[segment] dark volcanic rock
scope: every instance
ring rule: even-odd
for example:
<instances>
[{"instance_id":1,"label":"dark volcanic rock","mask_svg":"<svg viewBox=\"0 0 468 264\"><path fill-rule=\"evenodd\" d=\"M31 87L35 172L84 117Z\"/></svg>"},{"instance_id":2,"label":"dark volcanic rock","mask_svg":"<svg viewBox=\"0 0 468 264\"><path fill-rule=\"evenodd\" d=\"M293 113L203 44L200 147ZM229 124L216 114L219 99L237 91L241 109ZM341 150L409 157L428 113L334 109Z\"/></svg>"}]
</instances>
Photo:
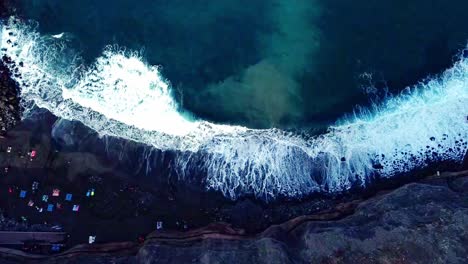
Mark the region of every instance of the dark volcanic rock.
<instances>
[{"instance_id":1,"label":"dark volcanic rock","mask_svg":"<svg viewBox=\"0 0 468 264\"><path fill-rule=\"evenodd\" d=\"M102 245L100 249L73 249L58 256L47 259L43 259L43 263L268 263L458 263L468 263L468 178L459 178L447 184L440 182L436 184L413 183L388 193L379 195L355 206L351 203L340 209L342 213L317 216L300 217L277 226L273 226L256 236L245 236L242 230L236 230L220 224L204 229L195 230L184 233L156 232L152 233L141 247L133 245L120 246ZM11 253L3 253L4 257L24 261L23 257ZM340 218L335 220L320 220L334 217Z\"/></svg>"},{"instance_id":2,"label":"dark volcanic rock","mask_svg":"<svg viewBox=\"0 0 468 264\"><path fill-rule=\"evenodd\" d=\"M20 119L21 114L18 95L18 87L17 83L13 81L10 77L10 72L4 64L4 60L0 60L0 135L2 135L8 130L17 124Z\"/></svg>"},{"instance_id":3,"label":"dark volcanic rock","mask_svg":"<svg viewBox=\"0 0 468 264\"><path fill-rule=\"evenodd\" d=\"M39 232L50 232L54 231L54 230L51 225L43 224L37 224L31 225L26 222L26 220L24 221L18 221L14 219L6 217L2 214L4 213L0 211L0 231L18 231Z\"/></svg>"}]
</instances>

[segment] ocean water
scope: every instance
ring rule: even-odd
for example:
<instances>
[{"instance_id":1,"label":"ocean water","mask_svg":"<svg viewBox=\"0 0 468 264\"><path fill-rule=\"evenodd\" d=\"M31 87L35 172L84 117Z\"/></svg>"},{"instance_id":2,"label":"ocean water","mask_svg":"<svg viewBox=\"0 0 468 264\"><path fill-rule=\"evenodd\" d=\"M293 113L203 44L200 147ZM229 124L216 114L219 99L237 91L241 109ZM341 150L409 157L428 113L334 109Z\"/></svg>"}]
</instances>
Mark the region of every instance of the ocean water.
<instances>
[{"instance_id":1,"label":"ocean water","mask_svg":"<svg viewBox=\"0 0 468 264\"><path fill-rule=\"evenodd\" d=\"M430 8L421 1L364 2L360 4L348 1L171 1L98 1L19 1L17 16L22 19L9 18L1 28L1 52L24 66L17 67L21 77L15 77L20 84L26 119L35 106L46 109L59 118L81 122L104 138L113 137L139 142L157 150L175 152L171 167L181 182L188 180L194 175L201 175L204 188L219 191L232 200L248 194L267 200L282 196L301 197L318 192L334 193L369 184L377 177L387 178L443 161L462 161L467 149L468 77L468 60L462 55L468 39L468 26L460 5L447 5L438 0Z\"/></svg>"}]
</instances>

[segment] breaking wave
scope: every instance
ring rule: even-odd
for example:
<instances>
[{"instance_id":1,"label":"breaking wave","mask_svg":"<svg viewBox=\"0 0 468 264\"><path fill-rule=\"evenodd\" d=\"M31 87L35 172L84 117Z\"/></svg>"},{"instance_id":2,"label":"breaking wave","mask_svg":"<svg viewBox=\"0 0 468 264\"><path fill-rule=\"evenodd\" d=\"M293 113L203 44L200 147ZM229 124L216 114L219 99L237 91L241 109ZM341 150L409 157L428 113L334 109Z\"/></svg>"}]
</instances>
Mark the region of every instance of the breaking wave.
<instances>
[{"instance_id":1,"label":"breaking wave","mask_svg":"<svg viewBox=\"0 0 468 264\"><path fill-rule=\"evenodd\" d=\"M206 188L222 192L227 197L232 199L251 194L261 198L270 199L280 196L299 197L315 192L338 192L346 190L355 185L365 185L374 177L391 177L441 160L461 161L467 150L468 78L468 59L462 58L442 74L412 87L368 111L363 111L329 128L327 133L308 138L277 129L254 130L245 127L215 124L198 119L180 109L171 94L170 84L161 76L158 67L147 65L138 53L111 46L106 48L101 56L91 65L85 66L78 55L67 46L62 34L48 36L39 34L33 25L27 25L12 18L1 29L1 52L12 60L13 77L20 85L25 115L35 105L46 109L58 117L81 122L101 135L122 138L143 143L164 151L169 150L178 151L173 164L180 180L188 179L194 170L203 174Z\"/></svg>"}]
</instances>

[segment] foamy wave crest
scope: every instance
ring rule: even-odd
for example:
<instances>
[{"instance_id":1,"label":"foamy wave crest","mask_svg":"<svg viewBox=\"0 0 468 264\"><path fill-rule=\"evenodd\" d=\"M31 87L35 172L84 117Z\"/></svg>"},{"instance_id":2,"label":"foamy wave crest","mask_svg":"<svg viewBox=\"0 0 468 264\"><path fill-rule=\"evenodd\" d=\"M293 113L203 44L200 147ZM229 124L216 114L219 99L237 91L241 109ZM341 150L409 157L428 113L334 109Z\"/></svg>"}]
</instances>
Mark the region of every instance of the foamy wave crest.
<instances>
[{"instance_id":1,"label":"foamy wave crest","mask_svg":"<svg viewBox=\"0 0 468 264\"><path fill-rule=\"evenodd\" d=\"M174 150L178 153L173 164L180 180L187 180L195 173L204 175L203 182L207 188L220 191L227 197L234 199L249 194L268 199L280 196L298 197L315 192L337 192L346 190L355 185L364 185L375 176L390 177L439 161L461 161L467 150L468 78L468 60L461 58L455 65L440 76L410 88L398 96L390 99L368 112L362 112L330 128L327 133L308 139L278 129L256 130L243 127L213 124L193 117L179 108L171 95L171 88L161 76L157 67L147 65L137 53L128 52L115 47L107 47L101 56L91 66L83 66L78 56L66 46L66 42L58 37L39 35L32 26L11 20L2 28L1 41L2 54L12 59L17 64L9 66L19 73L13 76L20 84L23 104L28 110L33 105L45 108L58 117L81 122L103 136L117 137L144 143L160 150Z\"/></svg>"}]
</instances>

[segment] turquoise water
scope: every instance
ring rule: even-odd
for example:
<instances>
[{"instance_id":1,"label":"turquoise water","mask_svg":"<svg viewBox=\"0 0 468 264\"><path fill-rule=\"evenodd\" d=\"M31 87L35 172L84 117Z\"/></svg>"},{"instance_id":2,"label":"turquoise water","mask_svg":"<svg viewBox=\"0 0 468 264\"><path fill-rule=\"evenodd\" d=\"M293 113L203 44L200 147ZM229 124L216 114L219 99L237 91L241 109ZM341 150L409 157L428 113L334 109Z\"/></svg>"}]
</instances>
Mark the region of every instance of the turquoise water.
<instances>
[{"instance_id":1,"label":"turquoise water","mask_svg":"<svg viewBox=\"0 0 468 264\"><path fill-rule=\"evenodd\" d=\"M25 118L35 111L34 105L47 110L58 118L80 122L95 132L107 143L109 137L142 143L148 148L135 156L148 175L164 177L153 171L152 161L160 152L171 153L168 175L210 190L220 191L226 198L235 199L247 195L268 199L280 197L303 197L317 192L338 193L360 186L366 186L376 179L393 177L429 167L440 162L460 162L465 156L467 145L466 117L468 94L468 61L462 52L467 38L463 15L459 9L438 3L421 9L414 3L393 2L387 5L369 2L361 6L345 2L295 1L291 3L277 0L250 2L228 1L212 3L203 2L161 1L134 4L127 1L104 3L39 1L23 3L18 14L22 19L10 18L0 30L2 53L20 65L10 69L19 72L12 77L20 83ZM290 127L304 131L291 132Z\"/></svg>"},{"instance_id":2,"label":"turquoise water","mask_svg":"<svg viewBox=\"0 0 468 264\"><path fill-rule=\"evenodd\" d=\"M250 127L295 127L308 128L325 127L344 113L351 112L357 104L366 106L370 99L382 98L387 89L392 93L396 93L405 87L416 83L429 75L439 73L451 65L455 54L465 47L468 39L468 21L464 13L468 6L467 1L453 1L449 4L442 0L431 1L430 5L425 1L368 1L318 0L272 1L262 0L184 1L146 0L137 2L126 0L101 1L83 0L56 1L48 0L21 0L18 7L23 16L37 21L41 32L55 34L67 32L82 55L89 62L101 54L107 44L116 44L135 50L143 50L143 58L153 65L160 65L162 74L176 90L175 99L197 116L216 122L246 125Z\"/></svg>"}]
</instances>

